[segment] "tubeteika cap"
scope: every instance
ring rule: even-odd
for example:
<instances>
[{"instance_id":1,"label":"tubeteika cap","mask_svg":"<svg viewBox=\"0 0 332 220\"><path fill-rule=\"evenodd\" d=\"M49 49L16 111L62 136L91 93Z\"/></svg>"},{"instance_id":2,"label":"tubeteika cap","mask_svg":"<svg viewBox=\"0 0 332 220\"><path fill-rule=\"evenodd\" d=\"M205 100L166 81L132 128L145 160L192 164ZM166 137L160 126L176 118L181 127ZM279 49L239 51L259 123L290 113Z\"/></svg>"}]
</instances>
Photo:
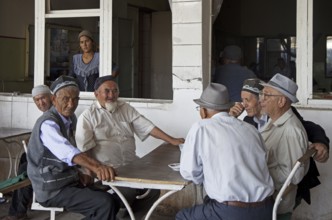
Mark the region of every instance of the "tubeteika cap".
<instances>
[{"instance_id":1,"label":"tubeteika cap","mask_svg":"<svg viewBox=\"0 0 332 220\"><path fill-rule=\"evenodd\" d=\"M298 89L298 87L296 83L287 77L282 75L279 73L278 73L274 75L268 83L263 83L261 84L265 87L270 87L278 91L287 97L293 102L291 103L295 103L299 101L296 97L296 93Z\"/></svg>"},{"instance_id":2,"label":"tubeteika cap","mask_svg":"<svg viewBox=\"0 0 332 220\"><path fill-rule=\"evenodd\" d=\"M222 58L225 58L231 60L240 60L242 56L242 52L241 48L235 45L229 45L231 46L226 46L221 54L220 54Z\"/></svg>"},{"instance_id":3,"label":"tubeteika cap","mask_svg":"<svg viewBox=\"0 0 332 220\"><path fill-rule=\"evenodd\" d=\"M115 83L115 80L113 76L111 75L105 75L107 76L103 76L96 79L94 86L94 90L97 90L100 86L102 84L107 81L114 81Z\"/></svg>"},{"instance_id":4,"label":"tubeteika cap","mask_svg":"<svg viewBox=\"0 0 332 220\"><path fill-rule=\"evenodd\" d=\"M80 32L78 36L78 39L79 41L82 36L86 36L89 37L93 42L94 40L93 36L91 32L87 30L84 30Z\"/></svg>"},{"instance_id":5,"label":"tubeteika cap","mask_svg":"<svg viewBox=\"0 0 332 220\"><path fill-rule=\"evenodd\" d=\"M192 100L200 106L203 107L210 109L219 110L226 110L233 106L235 104L232 102L230 102L227 88L223 85L218 83L210 83L207 87L203 92L200 98L201 99L198 99Z\"/></svg>"},{"instance_id":6,"label":"tubeteika cap","mask_svg":"<svg viewBox=\"0 0 332 220\"><path fill-rule=\"evenodd\" d=\"M56 92L65 87L70 86L74 86L78 88L78 84L75 78L68 76L64 76L64 75L59 77L51 84L50 88L52 92L53 95L57 93Z\"/></svg>"},{"instance_id":7,"label":"tubeteika cap","mask_svg":"<svg viewBox=\"0 0 332 220\"><path fill-rule=\"evenodd\" d=\"M37 85L39 86L35 86L32 90L31 95L32 93L32 97L34 97L38 95L45 94L51 94L51 92L48 86L44 85Z\"/></svg>"},{"instance_id":8,"label":"tubeteika cap","mask_svg":"<svg viewBox=\"0 0 332 220\"><path fill-rule=\"evenodd\" d=\"M254 94L258 96L260 92L260 91L265 87L260 84L265 83L259 79L253 78L251 79L246 79L243 84L242 91L246 91Z\"/></svg>"}]
</instances>

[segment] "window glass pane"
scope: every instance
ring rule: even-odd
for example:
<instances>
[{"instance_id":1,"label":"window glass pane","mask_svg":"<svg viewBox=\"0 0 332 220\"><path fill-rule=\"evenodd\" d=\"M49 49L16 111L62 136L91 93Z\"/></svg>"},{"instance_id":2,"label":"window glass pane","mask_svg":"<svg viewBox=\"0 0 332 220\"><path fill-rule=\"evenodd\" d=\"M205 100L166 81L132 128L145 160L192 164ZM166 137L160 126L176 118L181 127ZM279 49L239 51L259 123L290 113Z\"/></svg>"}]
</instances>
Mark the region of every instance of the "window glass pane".
<instances>
[{"instance_id":1,"label":"window glass pane","mask_svg":"<svg viewBox=\"0 0 332 220\"><path fill-rule=\"evenodd\" d=\"M100 8L100 0L90 0L86 1L82 0L52 0L50 1L51 5L50 6L51 10L65 10L82 9L91 9Z\"/></svg>"},{"instance_id":2,"label":"window glass pane","mask_svg":"<svg viewBox=\"0 0 332 220\"><path fill-rule=\"evenodd\" d=\"M241 47L243 56L239 64L250 69L262 80L267 81L277 72L281 73L294 80L296 80L295 66L296 56L296 0L287 1L287 8L279 2L263 1L240 1L224 0L217 18L214 22L213 27L213 51L214 60L220 60L220 55L225 46L232 45L236 45ZM217 71L214 71L211 78L218 74ZM260 10L256 7L260 4ZM280 11L284 14L280 17ZM218 66L222 66L221 61Z\"/></svg>"},{"instance_id":3,"label":"window glass pane","mask_svg":"<svg viewBox=\"0 0 332 220\"><path fill-rule=\"evenodd\" d=\"M91 17L87 18L47 19L45 38L45 80L46 84L50 85L55 79L62 75L70 75L76 77L73 64L73 59L74 55L78 54L82 54L82 50L80 47L80 43L78 39L78 35L83 29L88 30L91 32L93 40L93 46L92 50L97 53L99 49L99 18L95 17Z\"/></svg>"},{"instance_id":4,"label":"window glass pane","mask_svg":"<svg viewBox=\"0 0 332 220\"><path fill-rule=\"evenodd\" d=\"M313 9L313 98L318 99L332 99L332 95L330 94L332 90L332 39L332 28L331 24L330 13L332 9L332 1L313 1L314 6Z\"/></svg>"}]
</instances>

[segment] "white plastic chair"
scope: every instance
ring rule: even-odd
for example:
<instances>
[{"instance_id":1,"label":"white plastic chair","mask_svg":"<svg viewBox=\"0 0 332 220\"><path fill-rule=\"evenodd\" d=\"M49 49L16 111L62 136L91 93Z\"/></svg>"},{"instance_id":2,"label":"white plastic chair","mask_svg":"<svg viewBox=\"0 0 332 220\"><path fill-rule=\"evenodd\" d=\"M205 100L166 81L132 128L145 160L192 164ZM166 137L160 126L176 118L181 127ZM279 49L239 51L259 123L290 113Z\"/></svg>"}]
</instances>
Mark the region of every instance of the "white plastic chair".
<instances>
[{"instance_id":1,"label":"white plastic chair","mask_svg":"<svg viewBox=\"0 0 332 220\"><path fill-rule=\"evenodd\" d=\"M37 210L46 211L50 211L50 220L55 220L55 213L56 211L60 212L63 212L64 210L64 208L60 207L45 207L41 205L36 201L35 197L35 193L33 193L33 198L31 206L31 210Z\"/></svg>"},{"instance_id":2,"label":"white plastic chair","mask_svg":"<svg viewBox=\"0 0 332 220\"><path fill-rule=\"evenodd\" d=\"M273 220L276 220L277 218L277 209L282 199L282 197L286 195L287 194L287 190L290 184L292 179L296 172L299 167L309 160L311 156L315 156L313 155L317 152L316 149L312 148L310 149L308 149L304 155L302 157L298 159L283 185L276 197L275 202L273 208Z\"/></svg>"}]
</instances>

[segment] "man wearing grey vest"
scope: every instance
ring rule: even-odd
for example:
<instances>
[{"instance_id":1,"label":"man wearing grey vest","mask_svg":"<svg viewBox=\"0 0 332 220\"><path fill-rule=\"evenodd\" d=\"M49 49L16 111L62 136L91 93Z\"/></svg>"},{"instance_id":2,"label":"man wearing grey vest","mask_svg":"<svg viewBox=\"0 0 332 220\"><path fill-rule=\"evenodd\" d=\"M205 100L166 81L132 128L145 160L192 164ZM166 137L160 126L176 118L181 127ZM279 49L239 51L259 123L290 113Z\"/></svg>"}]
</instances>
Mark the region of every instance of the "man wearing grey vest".
<instances>
[{"instance_id":1,"label":"man wearing grey vest","mask_svg":"<svg viewBox=\"0 0 332 220\"><path fill-rule=\"evenodd\" d=\"M85 175L78 172L77 165L86 168L96 175L94 176L101 180L110 181L114 180L115 173L112 167L104 165L81 152L77 149L74 137L74 132L76 124L76 118L74 113L78 105L79 97L79 90L75 79L67 76L62 76L53 82L51 86L53 107L42 115L35 124L30 138L28 149L28 175L31 181L36 196L36 200L43 206L64 207L67 211L79 213L85 216L85 219L92 219L105 220L114 219L119 208L119 204L116 198L112 195L106 192L92 190L92 189L86 186L94 182Z\"/></svg>"}]
</instances>

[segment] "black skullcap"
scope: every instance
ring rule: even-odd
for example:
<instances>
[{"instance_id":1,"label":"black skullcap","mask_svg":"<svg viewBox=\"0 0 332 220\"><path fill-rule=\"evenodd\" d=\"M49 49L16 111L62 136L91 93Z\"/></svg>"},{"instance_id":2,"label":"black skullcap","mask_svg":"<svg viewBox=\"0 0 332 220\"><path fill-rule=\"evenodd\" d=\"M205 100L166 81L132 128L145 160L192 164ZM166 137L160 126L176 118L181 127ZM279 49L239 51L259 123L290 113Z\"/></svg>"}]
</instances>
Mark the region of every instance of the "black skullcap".
<instances>
[{"instance_id":1,"label":"black skullcap","mask_svg":"<svg viewBox=\"0 0 332 220\"><path fill-rule=\"evenodd\" d=\"M78 84L76 79L72 77L63 75L63 76L58 77L51 85L50 88L52 92L53 95L58 91L63 88L69 86L74 86L78 88Z\"/></svg>"},{"instance_id":2,"label":"black skullcap","mask_svg":"<svg viewBox=\"0 0 332 220\"><path fill-rule=\"evenodd\" d=\"M258 96L260 92L260 91L265 87L260 84L264 82L259 79L254 78L252 79L246 79L243 84L242 91L246 91L254 94Z\"/></svg>"},{"instance_id":3,"label":"black skullcap","mask_svg":"<svg viewBox=\"0 0 332 220\"><path fill-rule=\"evenodd\" d=\"M113 76L111 75L105 75L107 76L103 76L96 79L94 86L94 90L97 90L100 86L102 84L107 81L114 81L115 83L115 80Z\"/></svg>"}]
</instances>

